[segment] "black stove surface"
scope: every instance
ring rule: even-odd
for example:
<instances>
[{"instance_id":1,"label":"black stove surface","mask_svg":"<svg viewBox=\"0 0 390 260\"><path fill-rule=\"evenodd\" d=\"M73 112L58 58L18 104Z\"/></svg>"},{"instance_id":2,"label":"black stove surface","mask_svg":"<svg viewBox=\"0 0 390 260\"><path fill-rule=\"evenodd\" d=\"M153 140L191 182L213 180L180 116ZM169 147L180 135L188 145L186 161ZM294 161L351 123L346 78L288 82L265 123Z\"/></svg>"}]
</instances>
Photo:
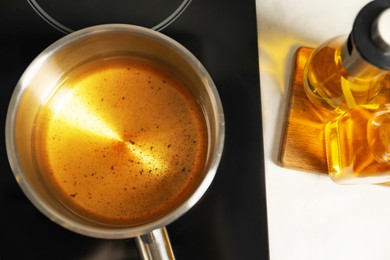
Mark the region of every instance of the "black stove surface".
<instances>
[{"instance_id":1,"label":"black stove surface","mask_svg":"<svg viewBox=\"0 0 390 260\"><path fill-rule=\"evenodd\" d=\"M230 0L156 1L145 9L145 1L109 1L110 5L106 7L108 1L91 0L85 1L45 1L1 0L0 5L1 58L0 67L0 83L2 88L0 121L4 130L7 106L16 83L30 62L46 47L72 30L99 23L116 22L132 23L156 29L175 39L189 49L204 65L212 77L219 91L225 112L226 132L224 152L217 175L209 189L203 197L189 212L167 227L176 259L269 259L261 116L255 0ZM55 224L38 211L24 195L15 180L9 166L6 154L3 131L0 159L2 172L0 176L0 204L3 209L0 214L0 259L138 259L139 255L133 239L117 240L96 239L78 235ZM121 6L130 3L134 6ZM151 5L160 5L154 9Z\"/></svg>"}]
</instances>

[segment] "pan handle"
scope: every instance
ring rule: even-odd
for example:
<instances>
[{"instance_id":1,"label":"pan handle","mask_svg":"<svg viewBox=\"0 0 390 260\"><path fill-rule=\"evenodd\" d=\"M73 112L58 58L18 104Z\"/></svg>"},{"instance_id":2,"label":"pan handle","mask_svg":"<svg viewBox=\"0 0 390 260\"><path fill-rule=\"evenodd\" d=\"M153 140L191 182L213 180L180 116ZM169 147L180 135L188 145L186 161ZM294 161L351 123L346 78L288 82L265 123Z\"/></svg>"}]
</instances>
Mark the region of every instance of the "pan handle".
<instances>
[{"instance_id":1,"label":"pan handle","mask_svg":"<svg viewBox=\"0 0 390 260\"><path fill-rule=\"evenodd\" d=\"M163 228L156 229L149 233L136 237L136 243L138 247L141 257L141 259L148 260L173 260L175 259L173 251L171 246L166 228L162 227Z\"/></svg>"}]
</instances>

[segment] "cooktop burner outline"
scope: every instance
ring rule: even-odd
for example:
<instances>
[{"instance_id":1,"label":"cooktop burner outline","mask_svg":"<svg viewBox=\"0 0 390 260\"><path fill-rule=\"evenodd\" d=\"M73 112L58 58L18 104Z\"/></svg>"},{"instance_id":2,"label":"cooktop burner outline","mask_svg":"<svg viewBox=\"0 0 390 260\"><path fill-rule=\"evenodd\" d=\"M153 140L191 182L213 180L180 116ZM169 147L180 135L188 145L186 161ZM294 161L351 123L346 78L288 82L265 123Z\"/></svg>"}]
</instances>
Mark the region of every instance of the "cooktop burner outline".
<instances>
[{"instance_id":1,"label":"cooktop burner outline","mask_svg":"<svg viewBox=\"0 0 390 260\"><path fill-rule=\"evenodd\" d=\"M36 0L27 0L27 1L36 13L44 20L50 25L59 31L65 34L66 34L70 33L74 31L74 29L70 28L63 24L58 21L49 14L40 6ZM167 17L159 23L156 25L150 28L156 31L160 31L168 26L173 22L184 12L191 2L193 0L183 0L181 4Z\"/></svg>"}]
</instances>

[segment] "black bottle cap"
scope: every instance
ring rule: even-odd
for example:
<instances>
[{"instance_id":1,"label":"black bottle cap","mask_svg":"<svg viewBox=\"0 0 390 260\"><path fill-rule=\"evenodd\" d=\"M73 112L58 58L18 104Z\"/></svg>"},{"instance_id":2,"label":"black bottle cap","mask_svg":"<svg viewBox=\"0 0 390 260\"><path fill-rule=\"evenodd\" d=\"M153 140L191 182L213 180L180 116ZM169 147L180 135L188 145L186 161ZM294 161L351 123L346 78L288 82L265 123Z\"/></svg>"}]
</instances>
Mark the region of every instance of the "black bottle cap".
<instances>
[{"instance_id":1,"label":"black bottle cap","mask_svg":"<svg viewBox=\"0 0 390 260\"><path fill-rule=\"evenodd\" d=\"M376 0L369 3L365 6L361 10L358 14L354 22L353 28L351 34L354 46L363 58L370 63L378 67L385 70L390 70L390 53L386 42L383 42L377 30L378 23L377 18L381 15L383 11L390 8L390 0Z\"/></svg>"}]
</instances>

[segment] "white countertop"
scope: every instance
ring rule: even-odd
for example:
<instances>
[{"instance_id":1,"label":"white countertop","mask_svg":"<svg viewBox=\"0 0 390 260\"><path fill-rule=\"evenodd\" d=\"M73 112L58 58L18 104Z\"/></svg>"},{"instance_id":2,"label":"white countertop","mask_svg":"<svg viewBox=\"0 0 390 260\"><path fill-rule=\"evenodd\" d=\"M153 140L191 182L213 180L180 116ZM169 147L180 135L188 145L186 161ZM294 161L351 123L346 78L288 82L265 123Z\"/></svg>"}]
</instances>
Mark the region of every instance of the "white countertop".
<instances>
[{"instance_id":1,"label":"white countertop","mask_svg":"<svg viewBox=\"0 0 390 260\"><path fill-rule=\"evenodd\" d=\"M263 126L269 235L270 252L271 260L383 260L390 260L390 187L376 185L344 186L333 183L327 176L296 171L280 167L276 163L281 134L292 61L295 50L300 46L314 47L334 36L349 33L356 15L369 0L256 0L257 6L258 23Z\"/></svg>"}]
</instances>

